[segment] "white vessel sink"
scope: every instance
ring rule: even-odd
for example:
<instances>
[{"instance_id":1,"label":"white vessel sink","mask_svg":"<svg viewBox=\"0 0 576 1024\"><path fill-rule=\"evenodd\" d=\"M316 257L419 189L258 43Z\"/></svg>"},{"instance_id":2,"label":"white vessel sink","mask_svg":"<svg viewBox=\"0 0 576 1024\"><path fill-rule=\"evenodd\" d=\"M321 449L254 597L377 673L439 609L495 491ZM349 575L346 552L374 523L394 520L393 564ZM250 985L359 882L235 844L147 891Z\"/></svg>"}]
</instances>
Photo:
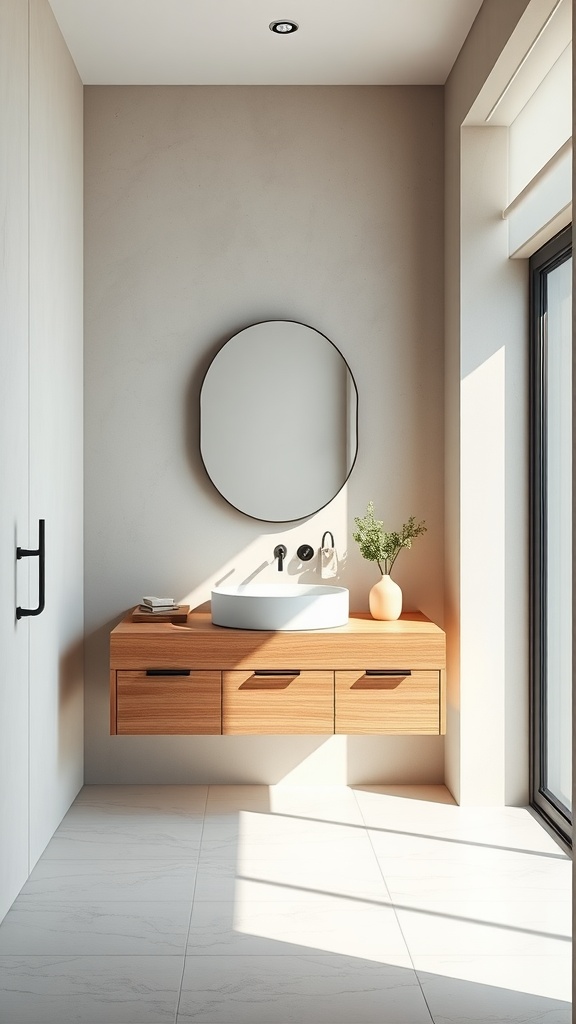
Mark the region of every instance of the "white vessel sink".
<instances>
[{"instance_id":1,"label":"white vessel sink","mask_svg":"<svg viewBox=\"0 0 576 1024\"><path fill-rule=\"evenodd\" d=\"M347 588L334 586L288 584L247 584L245 585L217 587L211 593L212 622L216 625L240 629L267 630L305 630L330 628L347 624L349 611L349 592Z\"/></svg>"}]
</instances>

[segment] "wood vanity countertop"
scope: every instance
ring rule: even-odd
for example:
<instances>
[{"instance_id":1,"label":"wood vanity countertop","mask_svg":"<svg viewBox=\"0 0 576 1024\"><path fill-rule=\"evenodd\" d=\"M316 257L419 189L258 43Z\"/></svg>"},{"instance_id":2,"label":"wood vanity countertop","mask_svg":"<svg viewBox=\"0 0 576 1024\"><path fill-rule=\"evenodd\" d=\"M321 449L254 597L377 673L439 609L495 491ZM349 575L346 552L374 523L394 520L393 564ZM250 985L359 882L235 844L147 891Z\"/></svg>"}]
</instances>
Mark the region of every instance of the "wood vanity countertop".
<instances>
[{"instance_id":1,"label":"wood vanity countertop","mask_svg":"<svg viewBox=\"0 0 576 1024\"><path fill-rule=\"evenodd\" d=\"M329 629L304 631L259 631L235 629L213 625L209 611L192 611L185 624L158 622L135 623L127 616L112 630L110 640L110 669L116 670L178 668L201 669L339 669L444 669L446 664L446 640L444 631L420 612L405 612L397 621L376 621L367 613L352 613L346 625Z\"/></svg>"}]
</instances>

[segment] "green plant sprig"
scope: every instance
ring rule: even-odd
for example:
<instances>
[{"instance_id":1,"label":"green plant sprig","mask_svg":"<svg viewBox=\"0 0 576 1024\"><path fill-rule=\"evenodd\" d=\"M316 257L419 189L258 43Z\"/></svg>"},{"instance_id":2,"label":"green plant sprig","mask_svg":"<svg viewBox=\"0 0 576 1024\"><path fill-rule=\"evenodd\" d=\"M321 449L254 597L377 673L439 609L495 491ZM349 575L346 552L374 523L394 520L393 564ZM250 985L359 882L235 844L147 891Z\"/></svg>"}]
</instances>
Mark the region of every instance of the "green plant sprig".
<instances>
[{"instance_id":1,"label":"green plant sprig","mask_svg":"<svg viewBox=\"0 0 576 1024\"><path fill-rule=\"evenodd\" d=\"M355 517L354 521L358 530L353 533L353 538L359 545L361 554L367 560L376 562L382 574L390 574L398 555L403 548L411 548L414 539L426 532L425 520L417 523L413 515L404 523L400 532L385 532L383 526L383 521L376 520L374 512L374 505L371 500L367 506L366 514L363 518Z\"/></svg>"}]
</instances>

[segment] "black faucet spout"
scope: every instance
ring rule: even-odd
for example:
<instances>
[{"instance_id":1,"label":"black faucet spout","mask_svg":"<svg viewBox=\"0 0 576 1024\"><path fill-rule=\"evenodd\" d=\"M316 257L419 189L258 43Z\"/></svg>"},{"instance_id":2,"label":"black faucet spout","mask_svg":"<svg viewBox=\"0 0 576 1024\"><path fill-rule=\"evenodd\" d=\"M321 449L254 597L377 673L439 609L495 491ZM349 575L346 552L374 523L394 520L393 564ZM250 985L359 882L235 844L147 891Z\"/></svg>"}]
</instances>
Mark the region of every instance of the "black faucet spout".
<instances>
[{"instance_id":1,"label":"black faucet spout","mask_svg":"<svg viewBox=\"0 0 576 1024\"><path fill-rule=\"evenodd\" d=\"M275 547L274 552L274 556L278 561L278 571L283 571L283 566L287 553L287 549L285 545L280 544Z\"/></svg>"}]
</instances>

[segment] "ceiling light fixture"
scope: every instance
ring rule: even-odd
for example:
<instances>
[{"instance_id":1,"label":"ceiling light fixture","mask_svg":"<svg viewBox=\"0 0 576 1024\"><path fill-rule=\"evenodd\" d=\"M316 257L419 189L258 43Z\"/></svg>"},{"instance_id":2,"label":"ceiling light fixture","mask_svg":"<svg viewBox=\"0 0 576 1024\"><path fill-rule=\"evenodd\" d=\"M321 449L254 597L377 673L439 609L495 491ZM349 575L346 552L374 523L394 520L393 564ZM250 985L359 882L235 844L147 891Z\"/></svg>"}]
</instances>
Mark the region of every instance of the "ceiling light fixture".
<instances>
[{"instance_id":1,"label":"ceiling light fixture","mask_svg":"<svg viewBox=\"0 0 576 1024\"><path fill-rule=\"evenodd\" d=\"M270 23L269 27L272 32L285 35L293 33L297 31L299 26L296 22L285 19L277 20Z\"/></svg>"}]
</instances>

